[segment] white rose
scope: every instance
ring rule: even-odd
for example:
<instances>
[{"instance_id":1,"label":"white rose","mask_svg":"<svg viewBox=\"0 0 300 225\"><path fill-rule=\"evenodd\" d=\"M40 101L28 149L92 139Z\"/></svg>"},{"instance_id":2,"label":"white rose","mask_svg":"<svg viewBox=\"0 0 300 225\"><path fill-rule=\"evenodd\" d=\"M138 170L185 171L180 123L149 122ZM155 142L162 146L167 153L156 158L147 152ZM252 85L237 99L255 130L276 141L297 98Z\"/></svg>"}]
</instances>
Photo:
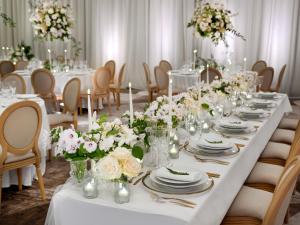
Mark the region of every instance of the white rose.
<instances>
[{"instance_id":1,"label":"white rose","mask_svg":"<svg viewBox=\"0 0 300 225\"><path fill-rule=\"evenodd\" d=\"M97 172L102 179L112 180L114 179L118 179L121 177L122 173L121 168L119 164L118 160L110 156L106 156L98 162L97 163L95 167L96 172Z\"/></svg>"},{"instance_id":2,"label":"white rose","mask_svg":"<svg viewBox=\"0 0 300 225\"><path fill-rule=\"evenodd\" d=\"M110 153L110 155L118 160L126 160L130 158L131 157L131 153L127 148L121 147L117 147L114 151Z\"/></svg>"},{"instance_id":3,"label":"white rose","mask_svg":"<svg viewBox=\"0 0 300 225\"><path fill-rule=\"evenodd\" d=\"M137 159L132 156L126 160L122 163L122 166L123 174L130 178L135 177L139 174L142 168L140 163L137 160Z\"/></svg>"}]
</instances>

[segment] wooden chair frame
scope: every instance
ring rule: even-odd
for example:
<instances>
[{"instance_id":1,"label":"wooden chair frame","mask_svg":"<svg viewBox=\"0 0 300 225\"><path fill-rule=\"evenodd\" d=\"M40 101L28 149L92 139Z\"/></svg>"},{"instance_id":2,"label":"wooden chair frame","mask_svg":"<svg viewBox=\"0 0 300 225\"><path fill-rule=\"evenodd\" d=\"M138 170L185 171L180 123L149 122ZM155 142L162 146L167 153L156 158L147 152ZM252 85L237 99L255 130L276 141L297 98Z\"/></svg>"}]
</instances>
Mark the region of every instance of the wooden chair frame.
<instances>
[{"instance_id":1,"label":"wooden chair frame","mask_svg":"<svg viewBox=\"0 0 300 225\"><path fill-rule=\"evenodd\" d=\"M125 70L126 64L123 64L121 68L119 73L118 80L117 84L114 86L110 86L110 90L113 94L114 101L116 105L117 110L119 110L120 104L121 106L120 92L122 83L124 79Z\"/></svg>"},{"instance_id":2,"label":"wooden chair frame","mask_svg":"<svg viewBox=\"0 0 300 225\"><path fill-rule=\"evenodd\" d=\"M158 92L158 88L157 85L152 85L151 76L150 70L148 64L144 62L143 64L144 74L145 72L147 86L148 92L148 102L152 102L153 100L153 94Z\"/></svg>"},{"instance_id":3,"label":"wooden chair frame","mask_svg":"<svg viewBox=\"0 0 300 225\"><path fill-rule=\"evenodd\" d=\"M5 79L10 76L14 76L21 81L22 85L22 93L20 94L26 94L26 85L25 81L22 76L21 76L16 73L7 73L9 74L5 74L2 78L2 82L4 81L5 83Z\"/></svg>"},{"instance_id":4,"label":"wooden chair frame","mask_svg":"<svg viewBox=\"0 0 300 225\"><path fill-rule=\"evenodd\" d=\"M104 66L105 68L109 70L110 74L110 83L114 83L115 76L115 72L116 64L114 60L110 60L106 62ZM114 66L111 67L111 65L112 65ZM111 69L112 68L112 71Z\"/></svg>"},{"instance_id":5,"label":"wooden chair frame","mask_svg":"<svg viewBox=\"0 0 300 225\"><path fill-rule=\"evenodd\" d=\"M1 70L1 66L6 63L8 63L13 66L14 70L13 68L13 71L9 72L8 73L12 73L15 69L15 66L11 61L7 60L3 60L5 61L0 61L0 75L2 76L6 74L8 74L6 73L2 73Z\"/></svg>"},{"instance_id":6,"label":"wooden chair frame","mask_svg":"<svg viewBox=\"0 0 300 225\"><path fill-rule=\"evenodd\" d=\"M267 63L263 60L259 60L255 62L252 67L251 70L254 71L259 72L255 70L256 65L259 64L263 64L265 68L267 67Z\"/></svg>"},{"instance_id":7,"label":"wooden chair frame","mask_svg":"<svg viewBox=\"0 0 300 225\"><path fill-rule=\"evenodd\" d=\"M208 69L209 73L208 71L209 77L209 83L211 83L214 79L215 81L215 79L217 76L219 80L220 79L222 78L222 75L219 70L215 69L216 68L209 67ZM208 68L204 69L201 73L198 78L198 81L203 81L207 82L206 79L207 73L207 69ZM211 79L212 74L216 75Z\"/></svg>"}]
</instances>

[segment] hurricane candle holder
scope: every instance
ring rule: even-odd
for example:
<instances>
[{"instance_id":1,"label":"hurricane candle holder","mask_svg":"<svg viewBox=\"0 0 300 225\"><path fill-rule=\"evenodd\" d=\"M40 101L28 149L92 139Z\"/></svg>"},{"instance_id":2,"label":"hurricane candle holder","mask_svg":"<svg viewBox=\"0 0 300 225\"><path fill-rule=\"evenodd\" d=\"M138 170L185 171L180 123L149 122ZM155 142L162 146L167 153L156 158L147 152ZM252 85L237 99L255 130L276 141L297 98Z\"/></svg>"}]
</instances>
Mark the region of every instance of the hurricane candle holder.
<instances>
[{"instance_id":1,"label":"hurricane candle holder","mask_svg":"<svg viewBox=\"0 0 300 225\"><path fill-rule=\"evenodd\" d=\"M83 194L85 198L92 199L97 197L98 195L97 180L93 177L92 176L88 177L84 182L83 187Z\"/></svg>"},{"instance_id":2,"label":"hurricane candle holder","mask_svg":"<svg viewBox=\"0 0 300 225\"><path fill-rule=\"evenodd\" d=\"M114 201L119 204L128 203L130 200L130 196L131 194L129 186L128 181L117 180L115 184L114 197Z\"/></svg>"}]
</instances>

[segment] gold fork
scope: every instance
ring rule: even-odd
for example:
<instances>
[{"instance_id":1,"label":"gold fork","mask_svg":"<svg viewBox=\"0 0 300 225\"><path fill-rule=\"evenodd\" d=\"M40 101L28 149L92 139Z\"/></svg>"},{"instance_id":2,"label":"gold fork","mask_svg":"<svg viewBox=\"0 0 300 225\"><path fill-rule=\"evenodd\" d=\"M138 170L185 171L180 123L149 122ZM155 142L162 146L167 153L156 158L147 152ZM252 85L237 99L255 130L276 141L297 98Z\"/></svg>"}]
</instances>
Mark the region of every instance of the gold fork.
<instances>
[{"instance_id":1,"label":"gold fork","mask_svg":"<svg viewBox=\"0 0 300 225\"><path fill-rule=\"evenodd\" d=\"M227 161L224 161L215 159L201 158L198 156L194 155L195 159L201 162L208 162L224 165L228 165L231 164Z\"/></svg>"}]
</instances>

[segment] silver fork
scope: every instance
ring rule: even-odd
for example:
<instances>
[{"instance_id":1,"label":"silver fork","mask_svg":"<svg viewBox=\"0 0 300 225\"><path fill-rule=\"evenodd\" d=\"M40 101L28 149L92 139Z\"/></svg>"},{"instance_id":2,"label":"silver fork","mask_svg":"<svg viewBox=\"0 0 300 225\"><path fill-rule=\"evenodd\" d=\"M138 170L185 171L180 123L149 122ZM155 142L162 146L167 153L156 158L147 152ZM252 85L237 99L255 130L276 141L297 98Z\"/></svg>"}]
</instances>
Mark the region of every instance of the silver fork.
<instances>
[{"instance_id":1,"label":"silver fork","mask_svg":"<svg viewBox=\"0 0 300 225\"><path fill-rule=\"evenodd\" d=\"M155 193L151 192L150 191L150 195L153 200L157 202L164 203L168 202L176 204L184 207L193 208L196 206L196 203L186 200L178 198L168 197L163 197Z\"/></svg>"},{"instance_id":2,"label":"silver fork","mask_svg":"<svg viewBox=\"0 0 300 225\"><path fill-rule=\"evenodd\" d=\"M225 161L214 159L201 158L198 156L194 155L195 159L201 162L210 162L223 165L228 165L231 164L227 161Z\"/></svg>"}]
</instances>

